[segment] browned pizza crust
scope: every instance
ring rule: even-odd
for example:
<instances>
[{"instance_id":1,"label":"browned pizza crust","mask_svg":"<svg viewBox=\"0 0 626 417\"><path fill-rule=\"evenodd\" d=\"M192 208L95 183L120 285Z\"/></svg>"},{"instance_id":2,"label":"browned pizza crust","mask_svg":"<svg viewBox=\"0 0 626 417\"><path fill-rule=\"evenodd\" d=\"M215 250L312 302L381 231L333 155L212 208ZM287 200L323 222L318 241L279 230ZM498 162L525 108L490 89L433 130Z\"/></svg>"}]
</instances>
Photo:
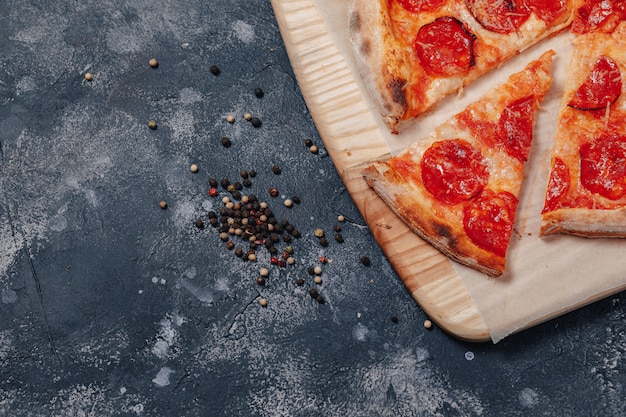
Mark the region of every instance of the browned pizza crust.
<instances>
[{"instance_id":1,"label":"browned pizza crust","mask_svg":"<svg viewBox=\"0 0 626 417\"><path fill-rule=\"evenodd\" d=\"M409 76L402 76L398 73L399 69L405 68L406 54L399 50L399 46L395 41L388 12L381 1L375 0L356 1L350 24L350 30L353 42L357 51L359 70L366 87L386 123L391 127L395 128L403 117L407 110L407 103L405 99L403 90Z\"/></svg>"},{"instance_id":2,"label":"browned pizza crust","mask_svg":"<svg viewBox=\"0 0 626 417\"><path fill-rule=\"evenodd\" d=\"M588 237L626 237L626 208L610 210L595 210L580 208L572 208L568 209L561 209L543 214L540 234L543 236L551 234L562 233Z\"/></svg>"},{"instance_id":3,"label":"browned pizza crust","mask_svg":"<svg viewBox=\"0 0 626 417\"><path fill-rule=\"evenodd\" d=\"M496 255L478 247L469 240L463 231L463 225L447 224L435 215L425 200L421 198L422 191L418 190L408 183L384 162L378 162L365 169L363 174L367 182L373 189L385 202L404 222L407 226L423 239L428 242L447 256L463 264L476 269L490 276L498 276L502 274L505 266L505 258Z\"/></svg>"}]
</instances>

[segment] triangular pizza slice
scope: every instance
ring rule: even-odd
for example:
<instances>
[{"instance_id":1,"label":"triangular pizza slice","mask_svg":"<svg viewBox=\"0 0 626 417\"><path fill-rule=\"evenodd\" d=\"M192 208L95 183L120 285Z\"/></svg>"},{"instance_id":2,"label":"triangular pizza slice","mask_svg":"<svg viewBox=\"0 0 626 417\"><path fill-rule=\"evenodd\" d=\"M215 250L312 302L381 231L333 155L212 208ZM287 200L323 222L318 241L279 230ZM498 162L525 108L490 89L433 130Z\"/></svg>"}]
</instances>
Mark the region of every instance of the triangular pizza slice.
<instances>
[{"instance_id":1,"label":"triangular pizza slice","mask_svg":"<svg viewBox=\"0 0 626 417\"><path fill-rule=\"evenodd\" d=\"M513 228L525 162L528 156L533 136L534 118L540 103L551 85L551 65L554 51L548 51L497 87L437 128L427 137L416 142L389 160L375 163L365 169L364 176L369 185L412 230L446 255L455 260L492 276L499 276L504 272L507 248Z\"/></svg>"}]
</instances>

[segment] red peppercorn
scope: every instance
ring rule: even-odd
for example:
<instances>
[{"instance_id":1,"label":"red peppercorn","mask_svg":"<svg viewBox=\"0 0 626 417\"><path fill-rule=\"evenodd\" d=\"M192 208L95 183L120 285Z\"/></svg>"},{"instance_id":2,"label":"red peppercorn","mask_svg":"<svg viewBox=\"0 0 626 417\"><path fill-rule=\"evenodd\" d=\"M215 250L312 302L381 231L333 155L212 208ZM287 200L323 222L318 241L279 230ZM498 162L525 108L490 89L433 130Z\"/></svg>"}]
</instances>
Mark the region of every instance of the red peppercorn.
<instances>
[{"instance_id":1,"label":"red peppercorn","mask_svg":"<svg viewBox=\"0 0 626 417\"><path fill-rule=\"evenodd\" d=\"M274 265L277 265L278 263L279 262L277 257L271 257L270 259L270 263Z\"/></svg>"},{"instance_id":2,"label":"red peppercorn","mask_svg":"<svg viewBox=\"0 0 626 417\"><path fill-rule=\"evenodd\" d=\"M214 197L218 195L218 191L217 188L213 187L210 187L208 191L209 196Z\"/></svg>"},{"instance_id":3,"label":"red peppercorn","mask_svg":"<svg viewBox=\"0 0 626 417\"><path fill-rule=\"evenodd\" d=\"M321 256L320 255L319 260L322 264L326 264L327 262L327 258L325 256Z\"/></svg>"},{"instance_id":4,"label":"red peppercorn","mask_svg":"<svg viewBox=\"0 0 626 417\"><path fill-rule=\"evenodd\" d=\"M279 194L279 192L277 188L273 187L272 186L269 190L269 192L270 196L275 197L277 197Z\"/></svg>"}]
</instances>

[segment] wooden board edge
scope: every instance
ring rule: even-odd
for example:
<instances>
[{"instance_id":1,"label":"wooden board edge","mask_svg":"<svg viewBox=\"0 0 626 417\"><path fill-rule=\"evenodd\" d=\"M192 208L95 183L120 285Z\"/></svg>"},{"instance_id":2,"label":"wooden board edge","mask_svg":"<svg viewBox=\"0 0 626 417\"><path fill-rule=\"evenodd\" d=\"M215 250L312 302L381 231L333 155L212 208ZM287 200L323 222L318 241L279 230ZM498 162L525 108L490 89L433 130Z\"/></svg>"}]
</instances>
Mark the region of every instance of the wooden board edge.
<instances>
[{"instance_id":1,"label":"wooden board edge","mask_svg":"<svg viewBox=\"0 0 626 417\"><path fill-rule=\"evenodd\" d=\"M362 167L356 167L343 172L342 178L352 198L376 240L411 295L434 323L448 333L461 340L476 342L483 342L491 340L488 328L465 286L456 272L450 260L440 252L415 234L384 202L367 184L362 175Z\"/></svg>"}]
</instances>

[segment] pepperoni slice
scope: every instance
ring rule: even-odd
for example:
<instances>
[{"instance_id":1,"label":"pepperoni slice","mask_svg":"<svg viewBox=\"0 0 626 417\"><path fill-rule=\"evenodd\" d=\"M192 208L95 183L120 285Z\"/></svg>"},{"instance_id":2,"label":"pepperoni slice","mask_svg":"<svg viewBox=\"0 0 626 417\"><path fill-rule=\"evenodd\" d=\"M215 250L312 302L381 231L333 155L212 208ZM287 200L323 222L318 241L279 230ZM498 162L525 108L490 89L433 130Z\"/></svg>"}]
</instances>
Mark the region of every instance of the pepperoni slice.
<instances>
[{"instance_id":1,"label":"pepperoni slice","mask_svg":"<svg viewBox=\"0 0 626 417\"><path fill-rule=\"evenodd\" d=\"M474 18L486 29L498 33L505 34L517 31L525 21L529 18L531 11L523 0L466 0L467 6Z\"/></svg>"},{"instance_id":2,"label":"pepperoni slice","mask_svg":"<svg viewBox=\"0 0 626 417\"><path fill-rule=\"evenodd\" d=\"M558 19L567 9L567 0L526 0L526 4L530 11L535 13L539 18L549 25Z\"/></svg>"},{"instance_id":3,"label":"pepperoni slice","mask_svg":"<svg viewBox=\"0 0 626 417\"><path fill-rule=\"evenodd\" d=\"M615 134L608 135L608 134L582 145L580 151L581 163L580 170L581 182L583 186L592 192L599 194L611 200L616 200L622 198L626 193L626 136Z\"/></svg>"},{"instance_id":4,"label":"pepperoni slice","mask_svg":"<svg viewBox=\"0 0 626 417\"><path fill-rule=\"evenodd\" d=\"M486 189L483 192L464 207L464 230L472 242L483 249L488 250L499 256L505 257L506 251L513 227L514 217L518 202L517 198L512 194L506 191L496 192Z\"/></svg>"},{"instance_id":5,"label":"pepperoni slice","mask_svg":"<svg viewBox=\"0 0 626 417\"><path fill-rule=\"evenodd\" d=\"M505 108L499 120L497 135L499 140L504 146L508 154L522 161L527 160L533 136L533 125L534 117L535 99L532 95L517 100Z\"/></svg>"},{"instance_id":6,"label":"pepperoni slice","mask_svg":"<svg viewBox=\"0 0 626 417\"><path fill-rule=\"evenodd\" d=\"M420 28L414 42L414 50L422 66L429 75L440 76L450 76L466 73L474 64L474 58L473 43L476 37L466 30L463 24L454 17L444 16Z\"/></svg>"},{"instance_id":7,"label":"pepperoni slice","mask_svg":"<svg viewBox=\"0 0 626 417\"><path fill-rule=\"evenodd\" d=\"M485 186L489 178L489 174L481 153L468 142L461 139L452 139L433 143L425 152L421 162L422 180L427 190L433 194L435 198L446 203L455 204L471 198L478 194Z\"/></svg>"},{"instance_id":8,"label":"pepperoni slice","mask_svg":"<svg viewBox=\"0 0 626 417\"><path fill-rule=\"evenodd\" d=\"M572 32L579 35L599 30L609 32L613 30L621 20L626 20L626 6L623 1L605 0L588 0L576 11L571 28Z\"/></svg>"},{"instance_id":9,"label":"pepperoni slice","mask_svg":"<svg viewBox=\"0 0 626 417\"><path fill-rule=\"evenodd\" d=\"M419 12L428 11L433 11L439 8L446 0L395 0L406 10L415 13Z\"/></svg>"},{"instance_id":10,"label":"pepperoni slice","mask_svg":"<svg viewBox=\"0 0 626 417\"><path fill-rule=\"evenodd\" d=\"M570 172L568 166L559 158L555 158L551 171L546 194L544 206L542 213L549 212L561 207L561 198L568 192L570 183Z\"/></svg>"},{"instance_id":11,"label":"pepperoni slice","mask_svg":"<svg viewBox=\"0 0 626 417\"><path fill-rule=\"evenodd\" d=\"M578 89L568 104L571 107L583 110L594 110L603 109L613 103L619 98L622 88L622 78L620 70L616 62L611 58L603 55L595 64L587 78Z\"/></svg>"}]
</instances>

